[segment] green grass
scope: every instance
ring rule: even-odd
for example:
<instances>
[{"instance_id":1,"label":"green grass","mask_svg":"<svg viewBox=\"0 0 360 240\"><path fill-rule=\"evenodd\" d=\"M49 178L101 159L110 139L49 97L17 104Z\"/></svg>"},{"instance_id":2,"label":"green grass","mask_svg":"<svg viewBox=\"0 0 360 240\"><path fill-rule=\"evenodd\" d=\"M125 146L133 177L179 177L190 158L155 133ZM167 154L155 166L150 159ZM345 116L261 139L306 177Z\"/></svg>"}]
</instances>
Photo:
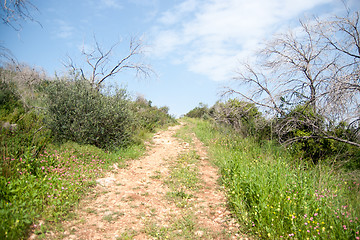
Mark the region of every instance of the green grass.
<instances>
[{"instance_id":1,"label":"green grass","mask_svg":"<svg viewBox=\"0 0 360 240\"><path fill-rule=\"evenodd\" d=\"M115 212L108 214L104 216L103 217L102 219L110 223L117 220L118 219L125 214L123 213L118 212Z\"/></svg>"},{"instance_id":2,"label":"green grass","mask_svg":"<svg viewBox=\"0 0 360 240\"><path fill-rule=\"evenodd\" d=\"M89 145L81 145L69 142L59 147L55 146L50 147L36 158L29 156L25 156L21 158L9 158L11 166L17 172L10 178L0 177L0 239L24 239L30 226L39 219L43 219L46 222L58 222L69 216L69 212L76 206L81 197L95 185L95 179L101 177L114 163L118 163L119 167L125 165L127 159L136 158L143 154L145 150L144 145L135 145L111 153Z\"/></svg>"},{"instance_id":3,"label":"green grass","mask_svg":"<svg viewBox=\"0 0 360 240\"><path fill-rule=\"evenodd\" d=\"M284 149L270 142L258 143L249 138L242 139L231 133L224 134L213 126L209 122L197 120L187 120L192 124L199 139L209 146L209 151L213 160L221 170L222 182L227 190L228 203L240 223L244 226L244 230L256 238L269 239L359 239L360 235L360 204L359 181L343 171L335 170L329 166L321 163L315 166L308 165L300 160L296 161L286 153Z\"/></svg>"},{"instance_id":4,"label":"green grass","mask_svg":"<svg viewBox=\"0 0 360 240\"><path fill-rule=\"evenodd\" d=\"M144 232L148 235L155 239L199 239L196 234L196 230L200 227L197 225L197 221L196 217L193 212L189 211L184 211L182 215L178 218L174 218L170 220L169 224L165 226L161 226L151 221L146 222ZM208 231L205 228L204 232Z\"/></svg>"},{"instance_id":5,"label":"green grass","mask_svg":"<svg viewBox=\"0 0 360 240\"><path fill-rule=\"evenodd\" d=\"M191 151L179 155L174 162L170 167L170 176L164 182L169 186L170 190L167 194L168 198L174 201L178 207L186 207L189 201L187 201L193 197L192 191L195 191L201 187L197 165L199 157L195 151Z\"/></svg>"},{"instance_id":6,"label":"green grass","mask_svg":"<svg viewBox=\"0 0 360 240\"><path fill-rule=\"evenodd\" d=\"M192 137L191 135L192 131L191 127L187 124L186 124L175 133L175 137L179 138L186 142L190 144L193 142Z\"/></svg>"}]
</instances>

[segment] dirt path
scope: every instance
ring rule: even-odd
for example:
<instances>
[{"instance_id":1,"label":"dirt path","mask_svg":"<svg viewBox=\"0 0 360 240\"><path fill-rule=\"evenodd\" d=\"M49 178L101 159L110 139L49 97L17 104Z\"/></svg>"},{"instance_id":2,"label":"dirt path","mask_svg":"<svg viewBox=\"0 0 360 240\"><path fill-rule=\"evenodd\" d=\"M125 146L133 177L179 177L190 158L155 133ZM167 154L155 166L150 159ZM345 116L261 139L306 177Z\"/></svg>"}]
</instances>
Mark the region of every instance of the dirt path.
<instances>
[{"instance_id":1,"label":"dirt path","mask_svg":"<svg viewBox=\"0 0 360 240\"><path fill-rule=\"evenodd\" d=\"M177 125L155 134L149 147L147 154L138 160L130 161L126 168L120 169L116 167L104 178L97 180L98 184L92 195L83 200L76 214L76 219L64 223L64 230L61 234L62 239L187 239L241 239L235 232L236 226L225 206L226 199L224 193L217 183L218 176L217 171L207 160L207 150L193 134L189 135L192 140L191 144L187 143L173 136L184 125ZM178 179L178 174L186 170L197 174L194 181L181 185L181 190L177 184L191 179ZM194 186L194 190L189 187L186 190L184 186Z\"/></svg>"}]
</instances>

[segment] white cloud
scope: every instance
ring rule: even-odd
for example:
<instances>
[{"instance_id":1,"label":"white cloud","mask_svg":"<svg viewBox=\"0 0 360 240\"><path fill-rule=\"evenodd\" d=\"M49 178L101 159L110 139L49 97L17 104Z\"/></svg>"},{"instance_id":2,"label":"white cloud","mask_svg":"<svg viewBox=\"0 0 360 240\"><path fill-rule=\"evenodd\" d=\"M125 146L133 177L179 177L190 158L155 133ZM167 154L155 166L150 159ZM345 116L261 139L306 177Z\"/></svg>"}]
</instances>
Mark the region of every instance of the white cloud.
<instances>
[{"instance_id":1,"label":"white cloud","mask_svg":"<svg viewBox=\"0 0 360 240\"><path fill-rule=\"evenodd\" d=\"M101 3L100 4L105 7L119 9L123 8L122 7L118 0L101 0Z\"/></svg>"},{"instance_id":2,"label":"white cloud","mask_svg":"<svg viewBox=\"0 0 360 240\"><path fill-rule=\"evenodd\" d=\"M169 25L175 24L180 21L181 21L183 17L187 14L192 12L196 10L199 4L199 1L197 0L186 0L180 4L173 9L165 12L159 20L162 24Z\"/></svg>"},{"instance_id":3,"label":"white cloud","mask_svg":"<svg viewBox=\"0 0 360 240\"><path fill-rule=\"evenodd\" d=\"M159 56L164 56L169 53L173 51L176 47L177 46L181 44L181 42L179 39L180 37L177 32L169 30L165 30L167 31L162 31L158 33L157 37L155 40L154 44L156 47L156 54Z\"/></svg>"},{"instance_id":4,"label":"white cloud","mask_svg":"<svg viewBox=\"0 0 360 240\"><path fill-rule=\"evenodd\" d=\"M55 36L59 38L66 39L72 37L75 30L75 29L73 26L66 22L58 19L59 20L55 20L56 29Z\"/></svg>"},{"instance_id":5,"label":"white cloud","mask_svg":"<svg viewBox=\"0 0 360 240\"><path fill-rule=\"evenodd\" d=\"M249 53L257 47L267 38L280 28L283 28L288 25L290 20L297 20L303 13L323 4L330 3L335 0L227 0L187 0L162 14L158 21L159 25L154 30L155 38L154 42L155 54L160 57L170 57L177 62L185 63L190 71L206 75L211 79L216 81L229 79L239 60L247 57Z\"/></svg>"}]
</instances>

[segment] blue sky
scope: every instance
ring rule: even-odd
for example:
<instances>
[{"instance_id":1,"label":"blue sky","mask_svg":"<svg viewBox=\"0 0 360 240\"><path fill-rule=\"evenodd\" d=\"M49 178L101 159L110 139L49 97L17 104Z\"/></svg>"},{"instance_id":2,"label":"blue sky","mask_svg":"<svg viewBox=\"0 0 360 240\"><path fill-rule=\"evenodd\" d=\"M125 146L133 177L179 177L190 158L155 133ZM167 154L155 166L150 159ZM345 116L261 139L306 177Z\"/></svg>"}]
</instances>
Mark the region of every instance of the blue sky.
<instances>
[{"instance_id":1,"label":"blue sky","mask_svg":"<svg viewBox=\"0 0 360 240\"><path fill-rule=\"evenodd\" d=\"M143 38L147 50L142 61L151 65L157 74L147 79L137 79L132 71L121 73L109 81L124 86L134 96L140 94L158 106L169 106L171 114L179 116L188 112L201 102L211 106L219 99L221 90L235 74L236 69L240 62L248 60L261 45L275 33L298 27L298 18L339 14L344 10L341 0L85 0L32 0L31 2L40 10L32 15L40 24L33 22L22 22L22 31L15 31L4 24L0 25L0 42L11 51L18 61L42 68L51 76L56 72L61 74L66 71L62 63L70 56L78 65L82 65L81 48L90 49L94 42L94 36L105 49L118 41L122 42L111 57L124 56L131 37ZM348 5L352 8L360 9L360 0L348 0Z\"/></svg>"}]
</instances>

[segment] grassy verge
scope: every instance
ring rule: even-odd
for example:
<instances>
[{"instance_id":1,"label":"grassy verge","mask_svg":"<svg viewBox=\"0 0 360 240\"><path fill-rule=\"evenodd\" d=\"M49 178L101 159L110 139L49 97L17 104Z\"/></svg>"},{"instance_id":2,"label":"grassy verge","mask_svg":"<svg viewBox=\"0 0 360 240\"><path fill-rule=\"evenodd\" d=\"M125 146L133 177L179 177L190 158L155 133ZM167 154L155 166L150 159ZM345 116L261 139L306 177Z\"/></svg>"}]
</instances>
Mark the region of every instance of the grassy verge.
<instances>
[{"instance_id":1,"label":"grassy verge","mask_svg":"<svg viewBox=\"0 0 360 240\"><path fill-rule=\"evenodd\" d=\"M178 130L174 136L186 142L187 143L192 144L193 142L192 136L191 135L193 132L192 128L189 123L187 123Z\"/></svg>"},{"instance_id":2,"label":"grassy verge","mask_svg":"<svg viewBox=\"0 0 360 240\"><path fill-rule=\"evenodd\" d=\"M170 166L171 172L170 176L165 182L169 187L171 191L166 194L170 199L174 201L177 207L186 207L190 203L189 200L194 197L193 192L197 190L201 187L198 169L197 165L199 157L194 150L190 152L179 155L176 160L172 166Z\"/></svg>"},{"instance_id":3,"label":"grassy verge","mask_svg":"<svg viewBox=\"0 0 360 240\"><path fill-rule=\"evenodd\" d=\"M68 143L58 147L50 147L36 159L26 155L18 159L11 158L6 160L10 162L12 168L17 171L13 178L0 177L0 192L1 196L0 201L0 239L20 239L25 238L30 226L41 218L45 223L40 227L32 226L36 228L36 233L40 235L46 231L46 224L51 225L64 219L69 216L70 210L77 204L79 200L95 183L95 179L101 177L115 162L120 166L124 166L127 159L139 157L145 150L144 145L136 145L110 153L89 145L81 145L73 143Z\"/></svg>"},{"instance_id":4,"label":"grassy verge","mask_svg":"<svg viewBox=\"0 0 360 240\"><path fill-rule=\"evenodd\" d=\"M300 161L295 162L284 150L269 142L260 144L248 139L242 139L231 133L224 134L214 128L209 122L197 120L187 120L196 125L194 130L200 140L207 144L212 158L221 170L222 180L227 190L228 202L239 221L244 226L244 230L258 238L270 239L359 239L360 235L360 195L359 181L350 175L340 171L336 171L327 165L319 163L315 166L310 166Z\"/></svg>"}]
</instances>

